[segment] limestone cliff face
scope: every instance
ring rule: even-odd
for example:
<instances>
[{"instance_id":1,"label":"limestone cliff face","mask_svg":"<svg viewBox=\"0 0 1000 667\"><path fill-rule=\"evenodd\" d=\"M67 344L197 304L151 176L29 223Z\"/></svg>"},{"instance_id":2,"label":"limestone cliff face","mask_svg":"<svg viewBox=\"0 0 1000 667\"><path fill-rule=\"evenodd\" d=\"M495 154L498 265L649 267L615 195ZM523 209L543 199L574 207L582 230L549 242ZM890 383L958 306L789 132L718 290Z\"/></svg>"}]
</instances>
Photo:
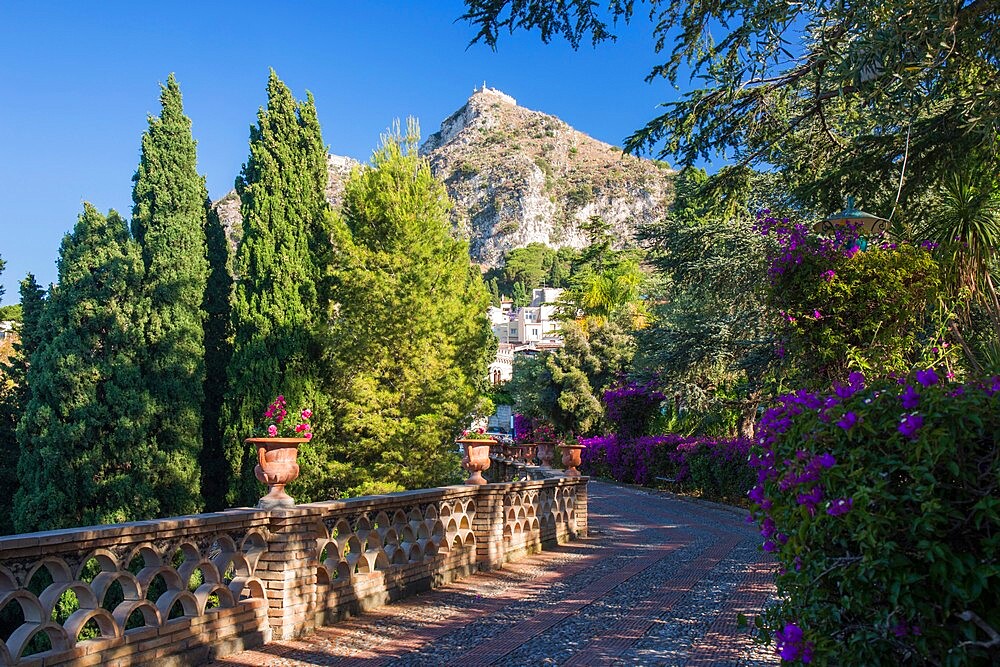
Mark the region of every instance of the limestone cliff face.
<instances>
[{"instance_id":1,"label":"limestone cliff face","mask_svg":"<svg viewBox=\"0 0 1000 667\"><path fill-rule=\"evenodd\" d=\"M420 151L430 162L433 173L444 182L456 205L451 213L456 234L468 239L473 260L487 267L497 266L506 251L534 242L579 248L587 242L580 225L596 215L611 224L621 247L629 245L639 224L663 216L673 197L673 171L663 163L636 158L580 132L555 117L518 106L513 98L493 88L478 89L460 109L442 122L439 130L428 137ZM341 204L346 177L359 163L351 158L330 155L327 197L335 208ZM215 203L233 247L239 242L241 221L237 194L233 191Z\"/></svg>"},{"instance_id":2,"label":"limestone cliff face","mask_svg":"<svg viewBox=\"0 0 1000 667\"><path fill-rule=\"evenodd\" d=\"M596 140L572 128L558 118L518 106L513 98L495 89L484 88L476 91L463 107L447 118L421 148L436 176L443 180L456 204L452 217L458 233L468 238L474 260L488 266L496 266L505 251L537 241L553 246L581 247L587 242L579 226L595 215L610 223L622 246L631 243L639 223L662 216L673 197L673 171L664 164L623 154L621 149Z\"/></svg>"}]
</instances>

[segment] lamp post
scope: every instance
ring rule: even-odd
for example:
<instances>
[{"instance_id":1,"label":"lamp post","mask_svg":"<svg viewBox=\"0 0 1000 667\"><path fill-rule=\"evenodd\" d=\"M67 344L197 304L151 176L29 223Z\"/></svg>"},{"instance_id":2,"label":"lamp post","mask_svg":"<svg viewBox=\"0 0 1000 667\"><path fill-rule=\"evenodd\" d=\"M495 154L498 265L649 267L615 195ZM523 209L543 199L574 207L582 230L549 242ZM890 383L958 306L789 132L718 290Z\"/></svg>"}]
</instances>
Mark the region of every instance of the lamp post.
<instances>
[{"instance_id":1,"label":"lamp post","mask_svg":"<svg viewBox=\"0 0 1000 667\"><path fill-rule=\"evenodd\" d=\"M888 230L888 219L864 212L856 208L854 196L848 196L845 210L830 215L815 225L813 229L818 233L835 233L838 228L853 226L858 233L864 237L871 237L884 235Z\"/></svg>"}]
</instances>

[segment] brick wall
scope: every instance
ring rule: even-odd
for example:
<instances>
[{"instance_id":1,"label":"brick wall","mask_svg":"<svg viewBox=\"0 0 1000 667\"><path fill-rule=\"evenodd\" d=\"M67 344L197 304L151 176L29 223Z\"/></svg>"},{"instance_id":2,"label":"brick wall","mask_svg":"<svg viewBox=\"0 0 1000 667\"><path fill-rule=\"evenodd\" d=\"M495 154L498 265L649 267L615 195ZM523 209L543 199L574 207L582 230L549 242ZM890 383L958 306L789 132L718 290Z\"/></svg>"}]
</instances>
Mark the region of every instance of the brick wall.
<instances>
[{"instance_id":1,"label":"brick wall","mask_svg":"<svg viewBox=\"0 0 1000 667\"><path fill-rule=\"evenodd\" d=\"M311 504L267 512L254 509L237 509L211 514L11 536L0 539L0 631L8 637L0 643L0 664L33 665L194 665L274 640L291 638L337 620L481 570L500 569L507 560L586 533L586 478L534 475L544 479L479 486L454 486ZM58 612L74 597L68 617Z\"/></svg>"}]
</instances>

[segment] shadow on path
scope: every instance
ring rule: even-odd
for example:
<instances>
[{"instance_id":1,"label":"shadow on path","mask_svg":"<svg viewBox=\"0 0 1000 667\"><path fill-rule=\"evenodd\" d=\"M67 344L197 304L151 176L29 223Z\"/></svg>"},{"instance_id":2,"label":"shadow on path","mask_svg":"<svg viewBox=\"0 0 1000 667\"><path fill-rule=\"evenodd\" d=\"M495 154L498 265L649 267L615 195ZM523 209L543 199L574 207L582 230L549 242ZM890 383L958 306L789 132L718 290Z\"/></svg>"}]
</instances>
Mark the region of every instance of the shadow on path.
<instances>
[{"instance_id":1,"label":"shadow on path","mask_svg":"<svg viewBox=\"0 0 1000 667\"><path fill-rule=\"evenodd\" d=\"M774 593L771 561L760 551L757 531L744 523L745 513L726 507L592 481L589 486L589 537L508 564L501 571L482 573L316 631L298 640L277 642L219 660L215 667L342 665L346 666L535 665L642 665L753 666L779 664L773 649L755 645L749 629L736 627L738 615L756 616Z\"/></svg>"}]
</instances>

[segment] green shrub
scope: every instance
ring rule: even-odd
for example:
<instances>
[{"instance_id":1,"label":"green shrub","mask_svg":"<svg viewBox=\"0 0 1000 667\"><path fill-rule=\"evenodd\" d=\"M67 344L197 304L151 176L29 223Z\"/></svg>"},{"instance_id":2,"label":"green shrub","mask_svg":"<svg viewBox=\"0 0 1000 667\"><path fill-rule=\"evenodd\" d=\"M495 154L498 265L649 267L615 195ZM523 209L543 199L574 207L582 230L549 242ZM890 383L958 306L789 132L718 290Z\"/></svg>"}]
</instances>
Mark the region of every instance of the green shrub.
<instances>
[{"instance_id":1,"label":"green shrub","mask_svg":"<svg viewBox=\"0 0 1000 667\"><path fill-rule=\"evenodd\" d=\"M786 322L781 353L786 356L802 385L829 388L832 382L843 380L851 369L879 376L909 372L924 355L930 325L931 306L938 302L941 269L927 247L882 243L870 246L848 229L840 230L833 239L813 235L806 226L768 217L757 221L763 232L774 236L779 244L769 270L768 303Z\"/></svg>"},{"instance_id":2,"label":"green shrub","mask_svg":"<svg viewBox=\"0 0 1000 667\"><path fill-rule=\"evenodd\" d=\"M765 413L751 460L758 471L758 484L750 492L767 551L774 551L783 568L776 580L780 603L766 614L765 638L774 631L785 659L811 658L819 665L990 665L1000 660L997 646L989 647L992 632L1000 628L1000 563L1000 377L980 385L947 383L930 369L901 384L888 381L868 387L859 372L829 397L803 391L780 398L779 405Z\"/></svg>"},{"instance_id":3,"label":"green shrub","mask_svg":"<svg viewBox=\"0 0 1000 667\"><path fill-rule=\"evenodd\" d=\"M593 201L594 197L593 187L588 183L584 183L567 192L566 197L567 202L571 208L577 209L582 208Z\"/></svg>"}]
</instances>

